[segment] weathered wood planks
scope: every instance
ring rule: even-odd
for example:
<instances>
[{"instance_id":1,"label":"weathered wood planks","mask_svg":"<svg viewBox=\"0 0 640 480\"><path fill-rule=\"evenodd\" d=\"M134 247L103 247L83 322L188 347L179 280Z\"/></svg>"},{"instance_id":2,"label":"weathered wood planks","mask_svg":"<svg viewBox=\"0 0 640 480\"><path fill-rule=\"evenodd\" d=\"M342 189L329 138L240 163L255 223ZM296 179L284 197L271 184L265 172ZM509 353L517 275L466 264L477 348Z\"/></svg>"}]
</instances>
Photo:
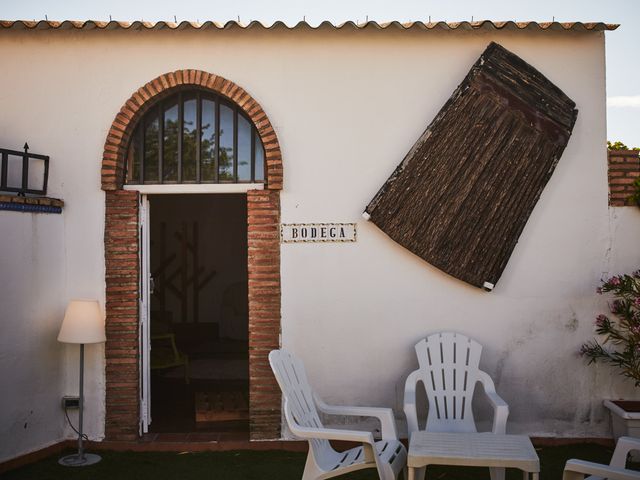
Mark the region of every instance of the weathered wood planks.
<instances>
[{"instance_id":1,"label":"weathered wood planks","mask_svg":"<svg viewBox=\"0 0 640 480\"><path fill-rule=\"evenodd\" d=\"M475 286L492 289L500 277L530 215L569 140L577 115L574 102L536 69L498 44L491 43L404 159L365 209L372 222L399 244L443 271Z\"/></svg>"}]
</instances>

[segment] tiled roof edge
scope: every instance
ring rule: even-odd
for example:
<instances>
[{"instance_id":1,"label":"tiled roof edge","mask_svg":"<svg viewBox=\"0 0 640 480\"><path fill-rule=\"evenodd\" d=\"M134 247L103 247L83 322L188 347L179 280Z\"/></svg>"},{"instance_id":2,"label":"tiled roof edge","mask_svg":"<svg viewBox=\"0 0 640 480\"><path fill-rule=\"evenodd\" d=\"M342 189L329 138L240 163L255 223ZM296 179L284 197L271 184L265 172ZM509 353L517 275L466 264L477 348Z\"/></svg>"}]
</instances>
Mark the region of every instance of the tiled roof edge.
<instances>
[{"instance_id":1,"label":"tiled roof edge","mask_svg":"<svg viewBox=\"0 0 640 480\"><path fill-rule=\"evenodd\" d=\"M244 29L260 28L268 30L282 28L290 30L299 29L316 29L328 27L339 29L351 28L356 29L389 29L394 28L402 30L416 29L429 30L522 30L567 31L608 31L615 30L619 25L600 22L537 22L493 21L487 20L470 22L466 21L458 22L401 22L395 21L379 23L374 21L369 21L362 23L357 23L350 21L338 24L334 24L328 21L324 21L315 26L303 21L290 26L281 21L277 21L271 24L264 24L258 21L252 21L246 24L235 21L221 22L206 21L202 23L183 21L178 23L161 21L155 22L136 21L132 22L112 21L100 21L88 20L84 21L68 20L61 21L45 20L36 21L22 20L0 20L0 29L54 30L91 30L95 29L106 30L181 30L192 29L197 30L216 29L220 30L237 28Z\"/></svg>"}]
</instances>

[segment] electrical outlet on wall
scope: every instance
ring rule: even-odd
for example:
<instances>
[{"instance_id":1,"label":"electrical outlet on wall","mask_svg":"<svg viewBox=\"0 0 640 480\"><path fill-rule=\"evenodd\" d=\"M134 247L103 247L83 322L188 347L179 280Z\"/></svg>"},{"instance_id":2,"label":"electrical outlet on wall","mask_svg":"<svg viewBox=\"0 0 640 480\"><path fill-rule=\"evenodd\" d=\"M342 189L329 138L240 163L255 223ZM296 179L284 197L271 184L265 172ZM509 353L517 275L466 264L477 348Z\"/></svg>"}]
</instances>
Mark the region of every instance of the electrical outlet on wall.
<instances>
[{"instance_id":1,"label":"electrical outlet on wall","mask_svg":"<svg viewBox=\"0 0 640 480\"><path fill-rule=\"evenodd\" d=\"M77 396L63 396L62 399L62 408L64 409L68 409L79 408L79 397Z\"/></svg>"}]
</instances>

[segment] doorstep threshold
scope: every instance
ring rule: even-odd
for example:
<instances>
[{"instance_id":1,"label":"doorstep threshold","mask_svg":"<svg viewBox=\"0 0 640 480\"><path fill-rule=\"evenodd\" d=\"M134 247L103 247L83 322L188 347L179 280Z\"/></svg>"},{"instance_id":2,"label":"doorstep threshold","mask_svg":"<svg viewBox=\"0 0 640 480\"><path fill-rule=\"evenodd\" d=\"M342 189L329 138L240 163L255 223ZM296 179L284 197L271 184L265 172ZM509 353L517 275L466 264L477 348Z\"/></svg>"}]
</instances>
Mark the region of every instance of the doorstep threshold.
<instances>
[{"instance_id":1,"label":"doorstep threshold","mask_svg":"<svg viewBox=\"0 0 640 480\"><path fill-rule=\"evenodd\" d=\"M291 440L257 440L225 438L222 434L205 434L198 432L179 434L146 434L136 440L108 440L88 442L87 449L120 451L161 452L194 452L217 451L245 450L254 451L279 450L297 452L305 452L309 449L307 441Z\"/></svg>"}]
</instances>

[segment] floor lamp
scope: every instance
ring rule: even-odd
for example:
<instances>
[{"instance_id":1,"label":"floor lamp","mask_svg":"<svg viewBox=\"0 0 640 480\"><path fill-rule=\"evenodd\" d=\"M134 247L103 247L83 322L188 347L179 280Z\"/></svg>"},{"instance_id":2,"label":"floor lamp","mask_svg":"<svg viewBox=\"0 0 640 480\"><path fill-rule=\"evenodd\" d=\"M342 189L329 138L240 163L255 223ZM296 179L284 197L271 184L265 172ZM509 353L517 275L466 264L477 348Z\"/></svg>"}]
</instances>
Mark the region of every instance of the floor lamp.
<instances>
[{"instance_id":1,"label":"floor lamp","mask_svg":"<svg viewBox=\"0 0 640 480\"><path fill-rule=\"evenodd\" d=\"M59 342L75 344L80 344L79 395L78 453L60 458L59 464L67 466L84 466L94 464L102 460L99 455L84 452L83 443L83 404L84 348L85 344L100 343L106 342L104 320L98 301L93 300L72 300L68 304L58 338Z\"/></svg>"}]
</instances>

